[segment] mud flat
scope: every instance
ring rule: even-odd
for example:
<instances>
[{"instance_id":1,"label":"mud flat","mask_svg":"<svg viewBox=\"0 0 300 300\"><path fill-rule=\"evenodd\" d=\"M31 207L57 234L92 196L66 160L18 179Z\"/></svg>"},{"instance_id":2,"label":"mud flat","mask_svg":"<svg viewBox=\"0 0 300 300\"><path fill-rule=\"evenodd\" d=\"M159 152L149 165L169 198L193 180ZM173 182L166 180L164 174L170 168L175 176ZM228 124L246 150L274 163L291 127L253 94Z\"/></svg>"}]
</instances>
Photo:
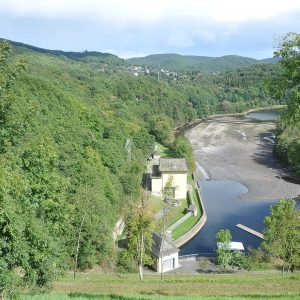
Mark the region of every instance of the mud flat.
<instances>
[{"instance_id":1,"label":"mud flat","mask_svg":"<svg viewBox=\"0 0 300 300\"><path fill-rule=\"evenodd\" d=\"M206 123L201 123L189 131L186 135L191 142L196 156L197 161L205 171L211 180L226 180L238 182L247 187L248 192L240 196L241 199L254 200L262 200L286 198L293 198L300 195L300 181L277 161L272 154L272 150L274 143L274 138L275 122L254 122L250 120L231 117L220 117L212 120ZM208 178L201 178L204 180Z\"/></svg>"}]
</instances>

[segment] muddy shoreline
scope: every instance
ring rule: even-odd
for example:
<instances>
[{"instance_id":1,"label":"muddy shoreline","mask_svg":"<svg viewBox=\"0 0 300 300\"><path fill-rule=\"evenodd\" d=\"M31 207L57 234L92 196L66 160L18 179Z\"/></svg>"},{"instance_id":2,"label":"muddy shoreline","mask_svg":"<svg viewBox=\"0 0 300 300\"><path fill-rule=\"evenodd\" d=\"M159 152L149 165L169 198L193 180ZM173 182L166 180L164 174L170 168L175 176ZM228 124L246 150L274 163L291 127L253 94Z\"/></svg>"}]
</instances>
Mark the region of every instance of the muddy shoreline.
<instances>
[{"instance_id":1,"label":"muddy shoreline","mask_svg":"<svg viewBox=\"0 0 300 300\"><path fill-rule=\"evenodd\" d=\"M215 117L211 120L201 123L186 131L185 135L190 141L193 147L195 155L197 161L208 175L210 180L224 180L235 181L240 183L247 187L248 193L241 196L242 199L261 200L271 200L283 198L294 198L300 195L300 184L295 181L286 179L295 178L294 174L284 167L274 158L272 153L275 128L275 122L254 122L233 116L224 116L222 117Z\"/></svg>"},{"instance_id":2,"label":"muddy shoreline","mask_svg":"<svg viewBox=\"0 0 300 300\"><path fill-rule=\"evenodd\" d=\"M270 107L260 108L255 108L242 113L219 114L212 115L207 117L207 119L197 119L193 121L179 125L179 126L175 127L173 131L176 138L181 135L184 135L189 131L198 125L202 123L204 123L215 120L216 119L224 117L231 117L239 119L250 113L255 112L277 110L281 109L285 107L285 105L274 105Z\"/></svg>"}]
</instances>

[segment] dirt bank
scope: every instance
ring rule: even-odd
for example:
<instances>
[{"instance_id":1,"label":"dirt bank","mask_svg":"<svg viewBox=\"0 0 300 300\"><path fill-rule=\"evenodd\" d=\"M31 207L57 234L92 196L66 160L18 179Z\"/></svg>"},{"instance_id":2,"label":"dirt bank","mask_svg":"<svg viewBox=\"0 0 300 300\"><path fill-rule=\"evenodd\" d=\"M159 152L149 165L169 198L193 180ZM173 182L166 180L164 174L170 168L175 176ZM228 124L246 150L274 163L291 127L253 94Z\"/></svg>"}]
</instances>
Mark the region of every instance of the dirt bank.
<instances>
[{"instance_id":1,"label":"dirt bank","mask_svg":"<svg viewBox=\"0 0 300 300\"><path fill-rule=\"evenodd\" d=\"M240 182L248 188L248 193L241 198L254 200L265 199L291 198L300 195L300 184L294 182L294 175L280 165L272 155L273 140L275 127L275 123L260 123L250 122L233 117L221 117L208 122L200 124L192 129L186 134L193 146L197 161L204 169L212 180L230 180Z\"/></svg>"}]
</instances>

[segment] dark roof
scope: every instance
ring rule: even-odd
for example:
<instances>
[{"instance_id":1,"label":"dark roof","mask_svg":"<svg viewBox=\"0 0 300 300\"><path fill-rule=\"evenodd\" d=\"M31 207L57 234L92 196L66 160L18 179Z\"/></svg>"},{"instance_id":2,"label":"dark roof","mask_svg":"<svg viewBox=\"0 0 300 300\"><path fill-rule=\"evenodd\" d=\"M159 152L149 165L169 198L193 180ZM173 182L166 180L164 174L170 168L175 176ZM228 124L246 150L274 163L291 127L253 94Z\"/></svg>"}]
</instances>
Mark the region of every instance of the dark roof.
<instances>
[{"instance_id":1,"label":"dark roof","mask_svg":"<svg viewBox=\"0 0 300 300\"><path fill-rule=\"evenodd\" d=\"M154 155L160 155L160 151L158 149L154 151L153 154Z\"/></svg>"},{"instance_id":2,"label":"dark roof","mask_svg":"<svg viewBox=\"0 0 300 300\"><path fill-rule=\"evenodd\" d=\"M187 172L188 170L186 160L183 158L160 158L159 165L159 171L162 172L177 172L175 171L182 172Z\"/></svg>"},{"instance_id":3,"label":"dark roof","mask_svg":"<svg viewBox=\"0 0 300 300\"><path fill-rule=\"evenodd\" d=\"M162 236L159 234L155 232L153 232L152 235L153 243L151 249L152 253L156 255L158 257L165 256L179 252L179 248L178 248L166 239L165 238L163 244L162 241Z\"/></svg>"}]
</instances>

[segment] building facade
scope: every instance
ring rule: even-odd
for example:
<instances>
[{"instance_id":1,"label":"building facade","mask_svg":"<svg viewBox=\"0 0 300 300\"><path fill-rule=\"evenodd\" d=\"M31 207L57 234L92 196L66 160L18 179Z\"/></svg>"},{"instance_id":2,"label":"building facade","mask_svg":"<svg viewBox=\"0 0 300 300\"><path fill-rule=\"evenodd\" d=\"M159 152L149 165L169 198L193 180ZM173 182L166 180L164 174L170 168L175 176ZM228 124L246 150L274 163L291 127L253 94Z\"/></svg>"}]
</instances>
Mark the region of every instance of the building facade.
<instances>
[{"instance_id":1,"label":"building facade","mask_svg":"<svg viewBox=\"0 0 300 300\"><path fill-rule=\"evenodd\" d=\"M187 194L187 176L188 170L186 160L182 158L160 158L158 165L153 165L153 168L151 176L151 190L153 195L162 196L162 191L166 186L169 181L169 183L171 188L173 188L173 193L174 199L182 199L186 198Z\"/></svg>"}]
</instances>

